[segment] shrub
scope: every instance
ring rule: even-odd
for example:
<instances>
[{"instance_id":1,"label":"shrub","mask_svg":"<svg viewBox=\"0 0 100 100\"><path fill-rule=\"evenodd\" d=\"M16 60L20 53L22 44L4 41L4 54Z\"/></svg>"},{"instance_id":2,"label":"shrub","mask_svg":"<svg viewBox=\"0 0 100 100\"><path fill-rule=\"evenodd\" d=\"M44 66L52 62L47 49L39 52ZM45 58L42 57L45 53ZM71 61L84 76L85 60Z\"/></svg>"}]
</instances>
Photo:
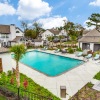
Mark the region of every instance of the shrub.
<instances>
[{"instance_id":1,"label":"shrub","mask_svg":"<svg viewBox=\"0 0 100 100\"><path fill-rule=\"evenodd\" d=\"M86 84L88 85L87 86L90 88L94 87L92 86L94 85L90 82Z\"/></svg>"},{"instance_id":2,"label":"shrub","mask_svg":"<svg viewBox=\"0 0 100 100\"><path fill-rule=\"evenodd\" d=\"M100 70L94 77L94 79L100 80Z\"/></svg>"},{"instance_id":3,"label":"shrub","mask_svg":"<svg viewBox=\"0 0 100 100\"><path fill-rule=\"evenodd\" d=\"M77 47L76 51L82 51L82 49Z\"/></svg>"},{"instance_id":4,"label":"shrub","mask_svg":"<svg viewBox=\"0 0 100 100\"><path fill-rule=\"evenodd\" d=\"M73 52L75 51L71 48L68 48L68 52L71 54L75 53Z\"/></svg>"},{"instance_id":5,"label":"shrub","mask_svg":"<svg viewBox=\"0 0 100 100\"><path fill-rule=\"evenodd\" d=\"M10 69L7 73L8 76L11 76L12 75L12 71Z\"/></svg>"}]
</instances>

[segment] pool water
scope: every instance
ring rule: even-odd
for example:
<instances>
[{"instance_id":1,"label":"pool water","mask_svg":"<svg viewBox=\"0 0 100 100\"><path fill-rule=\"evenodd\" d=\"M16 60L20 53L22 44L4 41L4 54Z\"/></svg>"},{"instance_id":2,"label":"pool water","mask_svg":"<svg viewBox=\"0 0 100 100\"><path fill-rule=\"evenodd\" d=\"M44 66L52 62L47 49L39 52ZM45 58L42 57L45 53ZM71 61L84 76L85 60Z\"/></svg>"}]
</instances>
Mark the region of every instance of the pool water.
<instances>
[{"instance_id":1,"label":"pool water","mask_svg":"<svg viewBox=\"0 0 100 100\"><path fill-rule=\"evenodd\" d=\"M84 62L80 60L79 60L66 57L60 56L55 55L41 52L37 51L33 50L35 51L27 52L20 61L21 62L26 65L29 66L34 69L45 74L49 76L56 76L61 74L69 70L82 64Z\"/></svg>"}]
</instances>

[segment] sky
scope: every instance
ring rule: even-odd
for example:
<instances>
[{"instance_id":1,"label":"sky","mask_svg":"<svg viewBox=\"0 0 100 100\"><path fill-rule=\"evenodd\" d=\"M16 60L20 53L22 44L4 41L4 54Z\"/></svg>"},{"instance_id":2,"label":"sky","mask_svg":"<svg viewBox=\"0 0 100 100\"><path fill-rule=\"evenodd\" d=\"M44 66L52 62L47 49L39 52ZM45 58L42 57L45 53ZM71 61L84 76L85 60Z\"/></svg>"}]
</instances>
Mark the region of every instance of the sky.
<instances>
[{"instance_id":1,"label":"sky","mask_svg":"<svg viewBox=\"0 0 100 100\"><path fill-rule=\"evenodd\" d=\"M30 27L34 21L36 21L41 24L43 28L48 29L55 27L59 27L64 25L64 20L69 21L80 24L86 28L87 28L86 23L88 20L88 16L89 18L92 13L100 13L100 0L0 0L0 24L7 24L5 25L13 24L17 24L15 25L21 28L21 21L25 21L29 23L28 24Z\"/></svg>"}]
</instances>

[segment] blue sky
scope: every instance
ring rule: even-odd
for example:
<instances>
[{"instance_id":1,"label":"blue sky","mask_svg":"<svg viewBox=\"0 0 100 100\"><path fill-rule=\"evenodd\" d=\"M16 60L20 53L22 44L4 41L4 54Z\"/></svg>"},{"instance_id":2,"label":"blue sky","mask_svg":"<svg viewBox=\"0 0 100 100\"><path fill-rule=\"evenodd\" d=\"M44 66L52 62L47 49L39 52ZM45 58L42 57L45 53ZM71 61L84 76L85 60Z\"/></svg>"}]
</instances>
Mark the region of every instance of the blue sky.
<instances>
[{"instance_id":1,"label":"blue sky","mask_svg":"<svg viewBox=\"0 0 100 100\"><path fill-rule=\"evenodd\" d=\"M93 13L100 13L100 0L0 0L0 24L15 24L20 27L21 23L19 22L22 20L27 20L27 21L31 27L33 21L35 20L42 24L43 26L43 28L47 28L58 27L63 25L63 20L72 21L72 22L82 24L85 28L85 24L84 24L87 20L89 16Z\"/></svg>"}]
</instances>

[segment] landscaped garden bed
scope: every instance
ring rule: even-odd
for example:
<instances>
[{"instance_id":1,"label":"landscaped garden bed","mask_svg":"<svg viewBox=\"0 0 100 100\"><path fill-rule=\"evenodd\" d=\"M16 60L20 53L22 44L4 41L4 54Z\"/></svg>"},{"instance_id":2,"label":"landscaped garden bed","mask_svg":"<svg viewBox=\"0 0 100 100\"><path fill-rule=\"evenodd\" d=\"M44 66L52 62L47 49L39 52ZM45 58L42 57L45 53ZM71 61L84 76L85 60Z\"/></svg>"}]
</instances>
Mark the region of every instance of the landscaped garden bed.
<instances>
[{"instance_id":1,"label":"landscaped garden bed","mask_svg":"<svg viewBox=\"0 0 100 100\"><path fill-rule=\"evenodd\" d=\"M92 89L93 85L92 83L89 83L87 84L80 90L72 97L68 100L100 100L100 92L96 90Z\"/></svg>"},{"instance_id":2,"label":"landscaped garden bed","mask_svg":"<svg viewBox=\"0 0 100 100\"><path fill-rule=\"evenodd\" d=\"M100 100L100 91L95 90L91 87L93 87L93 84L90 82L88 83L81 89L72 97L68 100ZM100 80L100 70L94 77L94 79Z\"/></svg>"},{"instance_id":3,"label":"landscaped garden bed","mask_svg":"<svg viewBox=\"0 0 100 100\"><path fill-rule=\"evenodd\" d=\"M20 74L20 83L21 81L20 86L20 96L26 95L28 97L29 95L30 97L30 93L32 98L32 96L35 97L33 96L37 97L35 96L39 97L44 98L49 98L53 100L61 100L59 98L54 95L46 89L43 87L34 82L31 78L29 78L25 75L21 73ZM6 73L2 72L4 73L0 74L1 78L0 79L0 88L4 88L0 90L2 91L1 92L6 89L10 91L7 93L15 93L10 96L15 95L17 96L18 89L17 88L16 79L15 74L12 74L10 70L6 76ZM44 99L42 100L46 100L48 99ZM25 94L29 94L27 95Z\"/></svg>"}]
</instances>

